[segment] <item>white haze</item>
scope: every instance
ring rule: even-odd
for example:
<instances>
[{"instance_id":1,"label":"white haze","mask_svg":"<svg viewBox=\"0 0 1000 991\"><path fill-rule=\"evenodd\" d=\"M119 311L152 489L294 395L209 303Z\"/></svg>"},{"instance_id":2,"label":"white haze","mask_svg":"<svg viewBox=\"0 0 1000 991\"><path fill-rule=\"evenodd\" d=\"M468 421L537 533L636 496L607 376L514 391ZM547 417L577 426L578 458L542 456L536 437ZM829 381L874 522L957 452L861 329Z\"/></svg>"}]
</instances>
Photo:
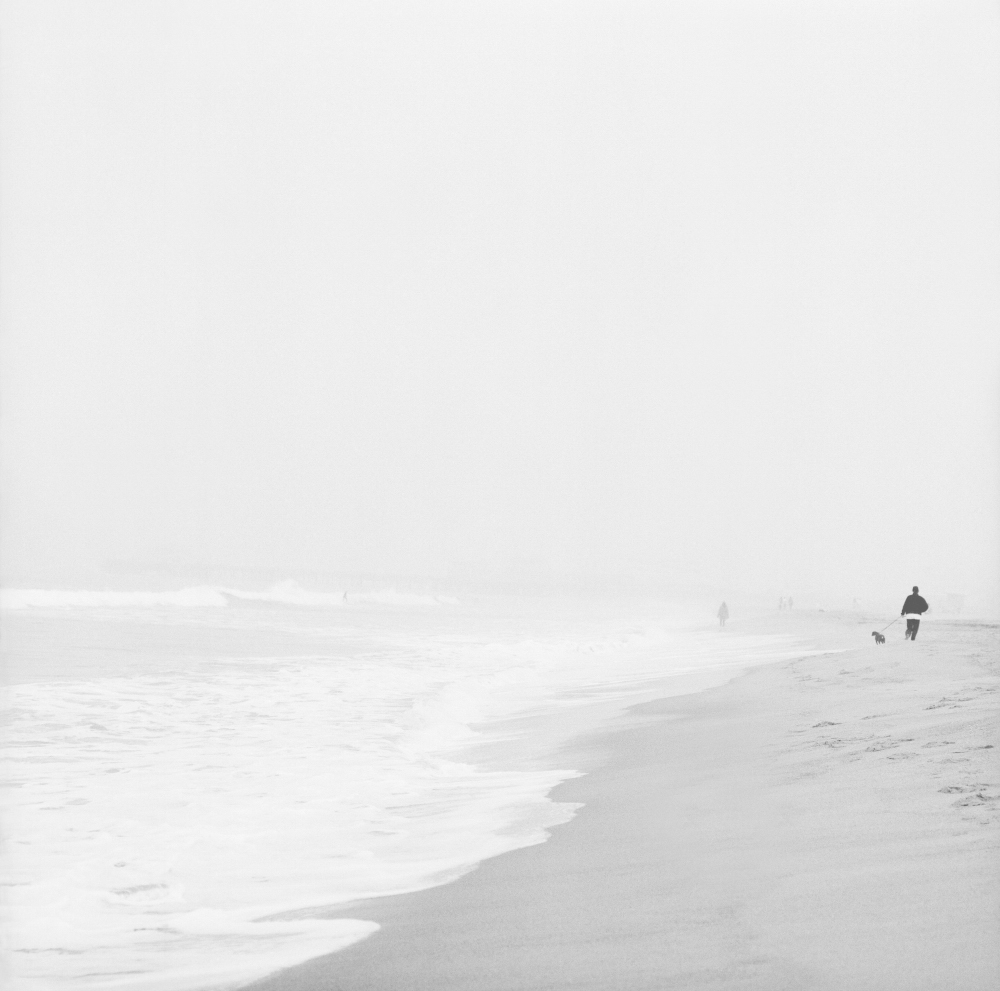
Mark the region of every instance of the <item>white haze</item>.
<instances>
[{"instance_id":1,"label":"white haze","mask_svg":"<svg viewBox=\"0 0 1000 991\"><path fill-rule=\"evenodd\" d=\"M7 586L111 587L132 569L195 575L244 568L288 576L322 573L405 576L446 585L472 580L720 590L732 594L899 597L915 582L933 596L962 591L983 608L998 601L1000 18L993 3L447 3L11 2L5 3L2 60L3 581Z\"/></svg>"}]
</instances>

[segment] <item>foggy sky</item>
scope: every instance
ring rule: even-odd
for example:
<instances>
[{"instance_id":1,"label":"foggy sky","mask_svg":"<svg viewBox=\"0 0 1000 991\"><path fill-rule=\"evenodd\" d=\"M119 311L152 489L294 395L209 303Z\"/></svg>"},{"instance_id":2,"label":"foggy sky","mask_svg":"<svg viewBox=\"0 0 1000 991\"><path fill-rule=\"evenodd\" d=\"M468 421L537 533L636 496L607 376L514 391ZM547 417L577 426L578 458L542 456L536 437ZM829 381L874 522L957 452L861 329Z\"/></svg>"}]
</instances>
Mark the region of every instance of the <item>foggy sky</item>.
<instances>
[{"instance_id":1,"label":"foggy sky","mask_svg":"<svg viewBox=\"0 0 1000 991\"><path fill-rule=\"evenodd\" d=\"M589 577L848 596L955 591L997 600L1000 425L1000 182L1000 18L993 3L449 3L27 2L5 4L2 48L2 575L5 585L102 584L112 563L377 574Z\"/></svg>"}]
</instances>

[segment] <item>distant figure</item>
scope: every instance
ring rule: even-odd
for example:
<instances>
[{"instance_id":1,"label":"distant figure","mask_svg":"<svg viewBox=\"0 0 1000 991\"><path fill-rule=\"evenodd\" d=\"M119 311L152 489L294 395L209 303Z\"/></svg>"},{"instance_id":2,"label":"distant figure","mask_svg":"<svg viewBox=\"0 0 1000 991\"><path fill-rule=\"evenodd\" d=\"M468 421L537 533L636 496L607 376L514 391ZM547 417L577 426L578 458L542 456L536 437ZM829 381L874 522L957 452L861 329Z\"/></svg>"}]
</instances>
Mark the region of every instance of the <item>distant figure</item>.
<instances>
[{"instance_id":1,"label":"distant figure","mask_svg":"<svg viewBox=\"0 0 1000 991\"><path fill-rule=\"evenodd\" d=\"M912 594L907 597L903 605L901 615L906 617L907 624L905 638L915 640L918 632L921 617L929 608L928 604L924 598L918 594L919 590L917 586L913 586Z\"/></svg>"},{"instance_id":2,"label":"distant figure","mask_svg":"<svg viewBox=\"0 0 1000 991\"><path fill-rule=\"evenodd\" d=\"M787 608L790 609L793 607L793 600L791 596L789 596L787 600Z\"/></svg>"},{"instance_id":3,"label":"distant figure","mask_svg":"<svg viewBox=\"0 0 1000 991\"><path fill-rule=\"evenodd\" d=\"M729 611L725 601L720 606L717 614L720 622L720 627L724 627L729 615Z\"/></svg>"},{"instance_id":4,"label":"distant figure","mask_svg":"<svg viewBox=\"0 0 1000 991\"><path fill-rule=\"evenodd\" d=\"M782 598L779 598L779 607L778 605L779 610L783 610L785 606L785 602L784 597L780 597Z\"/></svg>"}]
</instances>

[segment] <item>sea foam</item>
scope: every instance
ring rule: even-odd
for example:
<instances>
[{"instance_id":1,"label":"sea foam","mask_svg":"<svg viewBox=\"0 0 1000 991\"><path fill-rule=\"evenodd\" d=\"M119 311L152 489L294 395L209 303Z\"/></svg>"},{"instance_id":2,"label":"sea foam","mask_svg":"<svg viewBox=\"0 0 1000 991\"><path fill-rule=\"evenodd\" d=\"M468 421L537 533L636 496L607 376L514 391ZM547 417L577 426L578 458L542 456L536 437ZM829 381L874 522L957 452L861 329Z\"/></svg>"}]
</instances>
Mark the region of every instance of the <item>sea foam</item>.
<instances>
[{"instance_id":1,"label":"sea foam","mask_svg":"<svg viewBox=\"0 0 1000 991\"><path fill-rule=\"evenodd\" d=\"M774 654L780 644L729 641L727 657L717 637L542 610L510 615L483 606L434 610L432 623L401 606L441 604L369 600L360 610L306 598L301 609L273 610L271 599L245 600L244 609L217 608L218 588L174 593L21 594L8 627L8 650L18 651L19 626L66 655L61 677L20 682L7 688L3 731L4 921L9 986L18 989L192 989L233 986L364 938L378 927L366 918L318 919L319 910L375 896L415 890L456 878L487 857L547 839L549 829L572 818L576 807L547 798L554 786L578 773L551 760L537 741L523 747L534 759L516 764L483 743L528 733L526 715L556 726L568 708L585 715L601 700L623 706L673 673ZM96 638L110 651L128 650L127 668L108 664L112 675L73 679L74 644ZM262 594L294 599L299 593L287 586Z\"/></svg>"}]
</instances>

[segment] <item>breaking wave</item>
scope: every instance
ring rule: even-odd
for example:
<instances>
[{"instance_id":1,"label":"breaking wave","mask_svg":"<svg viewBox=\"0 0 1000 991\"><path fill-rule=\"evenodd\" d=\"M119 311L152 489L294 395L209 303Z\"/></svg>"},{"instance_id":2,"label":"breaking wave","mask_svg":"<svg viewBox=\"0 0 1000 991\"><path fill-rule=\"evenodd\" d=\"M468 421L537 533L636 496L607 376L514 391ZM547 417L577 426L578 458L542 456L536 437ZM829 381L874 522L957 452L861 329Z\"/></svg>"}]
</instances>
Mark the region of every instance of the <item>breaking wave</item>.
<instances>
[{"instance_id":1,"label":"breaking wave","mask_svg":"<svg viewBox=\"0 0 1000 991\"><path fill-rule=\"evenodd\" d=\"M172 591L154 592L148 591L69 590L47 589L0 589L0 609L9 610L40 609L52 610L71 609L166 608L200 609L224 608L244 603L258 605L267 604L311 608L341 608L364 605L416 607L459 604L457 599L445 596L399 592L394 589L364 592L338 591L309 591L293 581L283 581L264 591L238 589L224 586L194 586Z\"/></svg>"}]
</instances>

